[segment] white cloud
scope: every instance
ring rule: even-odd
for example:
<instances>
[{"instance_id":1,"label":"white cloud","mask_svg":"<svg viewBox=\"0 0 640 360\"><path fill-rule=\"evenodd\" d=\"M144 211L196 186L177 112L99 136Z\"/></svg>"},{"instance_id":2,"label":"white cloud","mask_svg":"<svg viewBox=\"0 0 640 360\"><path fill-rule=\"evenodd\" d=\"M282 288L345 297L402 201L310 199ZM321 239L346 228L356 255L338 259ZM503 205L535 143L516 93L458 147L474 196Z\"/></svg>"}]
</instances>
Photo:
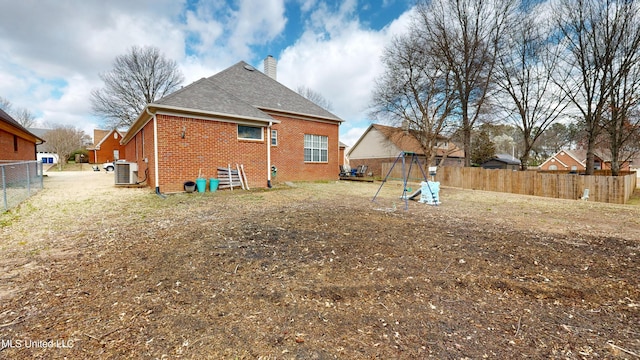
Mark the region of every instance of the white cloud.
<instances>
[{"instance_id":1,"label":"white cloud","mask_svg":"<svg viewBox=\"0 0 640 360\"><path fill-rule=\"evenodd\" d=\"M208 77L240 60L255 60L254 47L268 48L273 42L283 41L287 23L297 19L287 19L285 1L239 0L229 3L221 1L199 1L195 5L173 0L114 0L102 2L73 0L68 1L0 0L0 50L0 96L7 98L16 106L30 109L40 123L73 124L90 134L99 121L90 114L90 90L103 86L97 75L110 69L114 57L124 53L133 45L150 45L159 47L166 56L177 61L186 78L185 85L204 77ZM380 31L370 30L356 20L357 0L349 0L329 5L317 0L286 1L287 6L299 6L305 28L300 38L280 53L272 52L279 60L278 75L282 83L294 89L302 85L319 92L332 103L334 113L348 121L340 127L347 144L357 131L363 131L368 125L366 113L373 81L382 70L379 57L390 36L405 28L407 14Z\"/></svg>"},{"instance_id":2,"label":"white cloud","mask_svg":"<svg viewBox=\"0 0 640 360\"><path fill-rule=\"evenodd\" d=\"M278 80L293 89L303 86L318 92L333 105L333 112L346 121L341 127L341 141L352 146L369 124L367 113L370 105L371 93L375 80L384 70L380 58L385 46L394 35L405 31L410 17L408 12L403 15L379 32L365 28L350 16L344 15L353 10L348 6L344 6L335 13L330 12L325 6L312 15L313 23L296 43L283 50L278 63Z\"/></svg>"},{"instance_id":3,"label":"white cloud","mask_svg":"<svg viewBox=\"0 0 640 360\"><path fill-rule=\"evenodd\" d=\"M101 87L98 74L111 68L114 57L125 52L133 45L159 45L168 57L184 57L184 40L182 31L169 22L181 9L181 4L169 0L159 1L138 1L130 3L126 0L103 2L70 1L66 2L46 2L25 0L3 4L0 13L0 46L3 50L3 56L0 60L0 79L8 81L0 81L0 96L6 97L17 106L26 108L36 115L40 127L45 123L69 124L85 129L88 123L95 127L96 119L91 116L89 97L92 88Z\"/></svg>"},{"instance_id":4,"label":"white cloud","mask_svg":"<svg viewBox=\"0 0 640 360\"><path fill-rule=\"evenodd\" d=\"M211 66L222 63L225 67L242 59L252 59L253 55L251 47L268 43L282 34L286 24L284 1L241 0L231 6L218 2L199 2L195 8L186 12L186 18L185 31L187 35L187 48L188 56L195 57L200 61Z\"/></svg>"},{"instance_id":5,"label":"white cloud","mask_svg":"<svg viewBox=\"0 0 640 360\"><path fill-rule=\"evenodd\" d=\"M246 45L253 44L263 44L271 40L280 34L284 30L286 23L285 12L285 8L283 0L277 1L251 0L241 0L239 9L235 14L235 26L232 38L237 38Z\"/></svg>"},{"instance_id":6,"label":"white cloud","mask_svg":"<svg viewBox=\"0 0 640 360\"><path fill-rule=\"evenodd\" d=\"M342 134L341 133L340 139L343 143L351 147L352 146L354 145L366 130L369 126L365 126L361 127L353 127L348 130Z\"/></svg>"}]
</instances>

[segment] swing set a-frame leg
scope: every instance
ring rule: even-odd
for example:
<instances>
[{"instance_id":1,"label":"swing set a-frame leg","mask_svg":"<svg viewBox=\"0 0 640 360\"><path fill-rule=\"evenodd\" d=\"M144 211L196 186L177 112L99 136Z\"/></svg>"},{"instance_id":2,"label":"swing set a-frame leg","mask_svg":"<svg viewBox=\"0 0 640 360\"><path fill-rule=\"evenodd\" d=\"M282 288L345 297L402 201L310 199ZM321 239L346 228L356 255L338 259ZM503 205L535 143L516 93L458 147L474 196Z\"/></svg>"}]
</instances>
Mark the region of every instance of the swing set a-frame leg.
<instances>
[{"instance_id":1,"label":"swing set a-frame leg","mask_svg":"<svg viewBox=\"0 0 640 360\"><path fill-rule=\"evenodd\" d=\"M375 200L383 186L386 182L398 160L402 158L404 163L404 152L401 152L398 156L394 161L391 167L386 175L377 191L372 200L372 201L376 201Z\"/></svg>"}]
</instances>

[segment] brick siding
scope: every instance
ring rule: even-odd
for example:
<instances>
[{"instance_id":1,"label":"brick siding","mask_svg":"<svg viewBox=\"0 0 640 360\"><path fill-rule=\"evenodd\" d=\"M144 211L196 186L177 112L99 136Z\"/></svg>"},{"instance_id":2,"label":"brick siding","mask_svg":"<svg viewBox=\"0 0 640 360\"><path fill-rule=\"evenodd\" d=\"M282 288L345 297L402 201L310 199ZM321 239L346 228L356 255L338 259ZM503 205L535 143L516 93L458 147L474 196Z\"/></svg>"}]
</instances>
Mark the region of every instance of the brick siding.
<instances>
[{"instance_id":1,"label":"brick siding","mask_svg":"<svg viewBox=\"0 0 640 360\"><path fill-rule=\"evenodd\" d=\"M114 136L115 131L114 133L110 133L104 141L100 146L100 150L94 150L96 154L91 154L90 158L90 162L100 164L108 162L115 160L114 157L114 150L119 150L119 159L125 159L129 160L125 157L125 146L120 145L121 136L118 134L117 140ZM93 139L98 142L103 139Z\"/></svg>"},{"instance_id":2,"label":"brick siding","mask_svg":"<svg viewBox=\"0 0 640 360\"><path fill-rule=\"evenodd\" d=\"M15 151L14 144L14 134L1 130L0 131L0 160L36 160L36 153L35 149L36 147L35 143L29 141L18 136L17 139L17 151Z\"/></svg>"},{"instance_id":3,"label":"brick siding","mask_svg":"<svg viewBox=\"0 0 640 360\"><path fill-rule=\"evenodd\" d=\"M271 181L275 183L286 181L302 181L335 180L339 179L340 154L339 150L338 125L316 121L304 120L271 115L282 123L273 125L273 129L278 131L278 146L272 147L272 164L277 167L277 175ZM304 134L328 136L328 161L321 163L304 162Z\"/></svg>"},{"instance_id":4,"label":"brick siding","mask_svg":"<svg viewBox=\"0 0 640 360\"><path fill-rule=\"evenodd\" d=\"M238 164L243 164L246 173L250 188L266 187L268 174L267 155L267 146L272 139L265 126L263 140L243 140L237 138L237 124L217 121L166 115L157 115L158 123L159 183L162 192L171 192L182 191L184 182L195 180L200 169L205 178L217 178L217 168L231 165L233 169ZM334 180L339 176L338 126L334 124L294 119L283 117L277 117L282 123L273 125L273 130L278 130L278 145L271 148L271 163L277 167L277 175L272 178L272 183L287 181ZM153 136L153 121L149 121L142 130L130 140L125 149L125 159L138 163L139 179L142 180L148 167L147 185L155 187ZM328 136L329 153L327 163L304 163L304 138L305 134ZM142 149L142 134L144 134L144 149ZM148 157L148 165L142 160ZM184 140L181 135L184 130Z\"/></svg>"}]
</instances>

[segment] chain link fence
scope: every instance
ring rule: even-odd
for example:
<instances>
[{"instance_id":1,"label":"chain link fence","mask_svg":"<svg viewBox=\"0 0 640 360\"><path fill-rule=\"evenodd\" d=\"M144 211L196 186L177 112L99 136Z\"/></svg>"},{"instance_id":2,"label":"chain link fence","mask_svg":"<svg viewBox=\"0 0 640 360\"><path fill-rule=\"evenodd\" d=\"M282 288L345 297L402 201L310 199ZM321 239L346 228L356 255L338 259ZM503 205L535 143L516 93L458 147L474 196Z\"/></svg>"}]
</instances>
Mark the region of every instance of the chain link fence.
<instances>
[{"instance_id":1,"label":"chain link fence","mask_svg":"<svg viewBox=\"0 0 640 360\"><path fill-rule=\"evenodd\" d=\"M36 161L25 161L23 162L0 162L0 184L2 191L0 200L5 211L6 211L18 205L39 191L43 189L43 166L42 162Z\"/></svg>"}]
</instances>

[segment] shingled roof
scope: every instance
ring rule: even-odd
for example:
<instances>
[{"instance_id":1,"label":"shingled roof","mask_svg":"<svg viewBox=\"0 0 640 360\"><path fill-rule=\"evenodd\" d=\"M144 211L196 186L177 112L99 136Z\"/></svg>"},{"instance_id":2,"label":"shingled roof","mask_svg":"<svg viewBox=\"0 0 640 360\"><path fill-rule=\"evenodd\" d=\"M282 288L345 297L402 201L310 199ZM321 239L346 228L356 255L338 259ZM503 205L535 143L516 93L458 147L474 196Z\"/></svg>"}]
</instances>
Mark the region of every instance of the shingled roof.
<instances>
[{"instance_id":1,"label":"shingled roof","mask_svg":"<svg viewBox=\"0 0 640 360\"><path fill-rule=\"evenodd\" d=\"M236 64L208 78L221 88L240 99L253 106L266 111L269 110L319 118L342 122L343 120L275 80L243 61L241 61Z\"/></svg>"},{"instance_id":2,"label":"shingled roof","mask_svg":"<svg viewBox=\"0 0 640 360\"><path fill-rule=\"evenodd\" d=\"M388 138L388 140L404 152L413 152L422 155L424 153L420 144L416 137L408 134L400 127L393 127L377 124L373 124L369 127L375 129ZM439 147L434 147L437 156L444 156L445 152L450 157L464 157L464 152L453 143L449 142L446 149ZM438 136L437 139L444 141L448 141L448 138L443 136Z\"/></svg>"},{"instance_id":3,"label":"shingled roof","mask_svg":"<svg viewBox=\"0 0 640 360\"><path fill-rule=\"evenodd\" d=\"M232 116L237 116L241 117L267 121L273 120L270 116L244 101L231 94L217 86L214 82L205 78L203 78L165 97L154 103L156 104L185 109L191 109Z\"/></svg>"},{"instance_id":4,"label":"shingled roof","mask_svg":"<svg viewBox=\"0 0 640 360\"><path fill-rule=\"evenodd\" d=\"M241 119L269 123L281 122L269 115L275 114L285 114L296 117L342 122L340 118L278 82L245 62L241 61L236 64L208 78L203 78L153 103L147 105L147 110L156 111L161 109L185 113L201 113L207 115L215 115L233 119ZM148 115L144 110L130 128L122 143L126 144L140 129L144 125Z\"/></svg>"},{"instance_id":5,"label":"shingled roof","mask_svg":"<svg viewBox=\"0 0 640 360\"><path fill-rule=\"evenodd\" d=\"M28 140L32 140L37 143L44 143L44 140L31 132L19 123L8 114L4 110L0 109L0 120L8 124L17 130L17 134L22 133L31 139Z\"/></svg>"}]
</instances>

